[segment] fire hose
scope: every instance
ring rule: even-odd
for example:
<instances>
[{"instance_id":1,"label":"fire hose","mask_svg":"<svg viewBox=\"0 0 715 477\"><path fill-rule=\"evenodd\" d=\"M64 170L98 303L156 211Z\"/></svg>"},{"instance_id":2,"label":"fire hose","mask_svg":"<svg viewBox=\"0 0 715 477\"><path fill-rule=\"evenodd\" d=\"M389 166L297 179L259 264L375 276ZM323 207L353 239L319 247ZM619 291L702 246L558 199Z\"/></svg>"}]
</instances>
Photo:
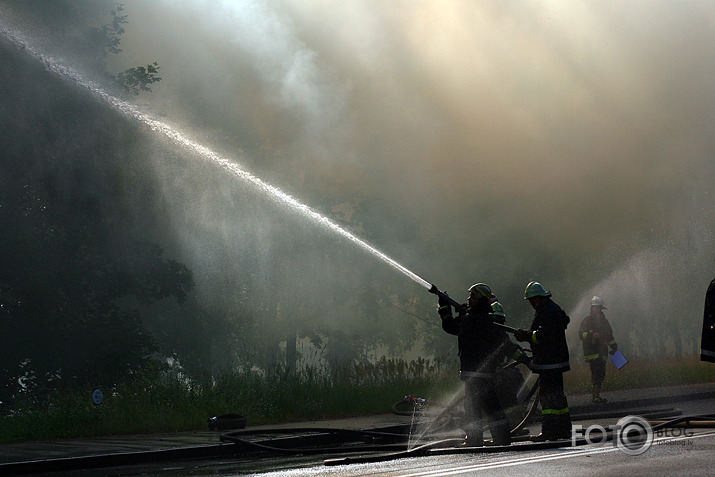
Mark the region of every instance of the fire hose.
<instances>
[{"instance_id":1,"label":"fire hose","mask_svg":"<svg viewBox=\"0 0 715 477\"><path fill-rule=\"evenodd\" d=\"M474 453L493 453L526 450L536 450L558 448L568 446L577 446L591 444L589 440L583 437L568 440L529 443L525 444L514 444L506 446L461 447L446 447L447 445L461 442L461 439L449 439L430 442L407 450L380 455L358 456L351 456L335 459L328 459L323 462L327 466L351 464L383 462L403 458L420 456ZM657 432L663 429L677 426L685 423L700 424L711 428L715 426L715 415L696 415L694 416L683 416L670 420L662 422L652 427L652 431ZM613 430L606 429L606 440L613 440Z\"/></svg>"},{"instance_id":2,"label":"fire hose","mask_svg":"<svg viewBox=\"0 0 715 477\"><path fill-rule=\"evenodd\" d=\"M456 310L460 312L465 310L465 305L458 302L449 296L447 293L440 290L433 284L432 284L429 292L434 294L443 299L448 301L452 307ZM518 329L501 323L496 322L492 322L492 324L499 327L512 334L516 332Z\"/></svg>"}]
</instances>

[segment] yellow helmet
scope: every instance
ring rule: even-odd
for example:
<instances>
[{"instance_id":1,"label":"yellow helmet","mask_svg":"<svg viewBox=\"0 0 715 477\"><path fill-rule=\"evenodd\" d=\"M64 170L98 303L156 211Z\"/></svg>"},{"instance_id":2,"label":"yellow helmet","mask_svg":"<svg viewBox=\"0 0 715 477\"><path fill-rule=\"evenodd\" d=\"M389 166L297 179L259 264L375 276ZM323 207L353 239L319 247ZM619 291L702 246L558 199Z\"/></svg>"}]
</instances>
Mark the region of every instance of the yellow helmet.
<instances>
[{"instance_id":1,"label":"yellow helmet","mask_svg":"<svg viewBox=\"0 0 715 477\"><path fill-rule=\"evenodd\" d=\"M524 299L527 299L539 296L550 297L551 293L544 288L539 282L533 281L527 285L524 294Z\"/></svg>"}]
</instances>

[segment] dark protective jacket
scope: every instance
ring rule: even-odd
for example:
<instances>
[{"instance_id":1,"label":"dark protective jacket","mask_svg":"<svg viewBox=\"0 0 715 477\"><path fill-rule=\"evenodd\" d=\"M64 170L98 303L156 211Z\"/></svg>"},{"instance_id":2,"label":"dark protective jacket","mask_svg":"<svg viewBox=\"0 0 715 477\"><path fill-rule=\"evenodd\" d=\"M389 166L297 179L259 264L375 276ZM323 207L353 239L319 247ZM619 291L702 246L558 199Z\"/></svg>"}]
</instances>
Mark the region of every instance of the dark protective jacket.
<instances>
[{"instance_id":1,"label":"dark protective jacket","mask_svg":"<svg viewBox=\"0 0 715 477\"><path fill-rule=\"evenodd\" d=\"M530 328L532 332L531 346L533 361L533 372L540 373L546 371L559 371L564 372L570 370L569 359L569 352L565 332L570 320L567 314L554 302L547 297L535 311L534 319Z\"/></svg>"},{"instance_id":2,"label":"dark protective jacket","mask_svg":"<svg viewBox=\"0 0 715 477\"><path fill-rule=\"evenodd\" d=\"M617 347L610 324L601 310L594 314L593 312L584 318L581 323L579 330L579 338L582 342L585 362L597 359L607 360L609 347L615 350ZM596 334L600 335L598 339L593 336Z\"/></svg>"},{"instance_id":3,"label":"dark protective jacket","mask_svg":"<svg viewBox=\"0 0 715 477\"><path fill-rule=\"evenodd\" d=\"M715 278L710 284L706 293L701 343L701 360L715 363Z\"/></svg>"},{"instance_id":4,"label":"dark protective jacket","mask_svg":"<svg viewBox=\"0 0 715 477\"><path fill-rule=\"evenodd\" d=\"M452 313L441 315L443 331L458 337L461 376L463 380L473 377L489 378L493 376L498 365L503 361L504 357L515 359L521 352L519 347L511 341L503 329L493 324L493 318L490 314L491 308L488 303L469 308L465 312L453 317Z\"/></svg>"}]
</instances>

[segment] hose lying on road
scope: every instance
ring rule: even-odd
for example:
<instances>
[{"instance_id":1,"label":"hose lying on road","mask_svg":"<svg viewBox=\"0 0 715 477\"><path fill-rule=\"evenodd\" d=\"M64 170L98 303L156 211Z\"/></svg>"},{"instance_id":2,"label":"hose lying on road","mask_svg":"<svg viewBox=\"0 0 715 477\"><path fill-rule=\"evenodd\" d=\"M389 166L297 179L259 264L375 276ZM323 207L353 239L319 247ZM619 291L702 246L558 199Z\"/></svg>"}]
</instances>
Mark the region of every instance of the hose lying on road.
<instances>
[{"instance_id":1,"label":"hose lying on road","mask_svg":"<svg viewBox=\"0 0 715 477\"><path fill-rule=\"evenodd\" d=\"M469 453L492 453L512 451L549 449L587 444L585 439L543 442L515 443L509 446L461 447L462 438L435 440L410 448L410 429L402 428L400 432L307 427L261 430L244 430L225 433L220 436L224 444L148 451L126 452L78 457L55 458L33 461L13 462L0 464L0 475L50 472L142 464L193 459L226 458L256 454L323 455L369 452L374 454L363 456L351 456L324 461L325 465L336 465L366 462L378 462L417 456ZM653 431L683 425L691 427L715 427L715 415L683 416L667 421L653 421ZM257 441L249 439L260 435L295 435L292 437ZM335 445L342 441L345 445Z\"/></svg>"},{"instance_id":2,"label":"hose lying on road","mask_svg":"<svg viewBox=\"0 0 715 477\"><path fill-rule=\"evenodd\" d=\"M652 427L652 430L656 432L662 429L669 428L682 427L715 428L715 415L699 415L695 416L683 416L665 421L648 421Z\"/></svg>"},{"instance_id":3,"label":"hose lying on road","mask_svg":"<svg viewBox=\"0 0 715 477\"><path fill-rule=\"evenodd\" d=\"M292 428L253 430L242 430L225 433L220 436L221 442L229 442L242 445L257 450L271 453L311 455L352 452L365 452L385 450L403 450L407 448L407 444L403 442L405 438L404 433L332 428L307 427L303 428ZM267 444L265 440L259 442L246 438L252 436L298 434L307 434L310 433L318 433L325 434L325 438L320 441L328 441L333 443L337 441L354 442L358 440L387 441L387 443L377 444L367 444L332 447L325 447L314 444L308 447L299 447L294 444L295 438L282 440L274 439L274 445Z\"/></svg>"},{"instance_id":4,"label":"hose lying on road","mask_svg":"<svg viewBox=\"0 0 715 477\"><path fill-rule=\"evenodd\" d=\"M483 447L459 447L463 442L463 438L436 439L410 448L409 437L407 433L329 428L307 427L260 430L242 430L221 434L221 441L234 443L268 453L296 455L324 455L340 453L344 454L360 452L380 452L380 454L326 460L324 465L339 465L343 464L377 462L426 455L465 453L488 453L510 451L546 449L575 445L582 445L588 443L584 438L574 440L541 442L516 442L528 440L528 437L514 439L515 444L508 446L497 446L488 444ZM296 445L301 439L296 437L280 439L255 441L249 438L268 435L319 433L326 435L320 440L332 443L342 440L345 444L340 446L321 446L319 442L306 447ZM711 416L685 416L665 422L654 430L670 425L675 425L681 422L699 422L704 419L712 419ZM449 412L455 403L450 403L432 422L439 421L441 416ZM518 430L533 412L531 407L525 418L515 430ZM373 440L371 444L353 444L358 440ZM659 409L657 415L664 413L668 410ZM582 418L596 418L599 416L582 416ZM434 429L434 425L430 424L427 429ZM377 443L376 441L389 441L389 443Z\"/></svg>"},{"instance_id":5,"label":"hose lying on road","mask_svg":"<svg viewBox=\"0 0 715 477\"><path fill-rule=\"evenodd\" d=\"M403 458L430 455L440 455L470 453L492 453L528 450L546 449L584 445L591 443L586 438L577 438L567 440L531 443L525 444L514 444L506 446L460 447L444 448L446 441L454 442L456 440L438 441L429 443L404 451L378 455L347 457L325 460L324 465L329 466L363 463L383 462ZM701 416L682 416L668 421L660 422L651 429L656 432L665 428L674 427L686 423L691 425L697 423L715 428L715 420L715 416L709 415ZM613 440L613 431L607 430L606 440Z\"/></svg>"}]
</instances>

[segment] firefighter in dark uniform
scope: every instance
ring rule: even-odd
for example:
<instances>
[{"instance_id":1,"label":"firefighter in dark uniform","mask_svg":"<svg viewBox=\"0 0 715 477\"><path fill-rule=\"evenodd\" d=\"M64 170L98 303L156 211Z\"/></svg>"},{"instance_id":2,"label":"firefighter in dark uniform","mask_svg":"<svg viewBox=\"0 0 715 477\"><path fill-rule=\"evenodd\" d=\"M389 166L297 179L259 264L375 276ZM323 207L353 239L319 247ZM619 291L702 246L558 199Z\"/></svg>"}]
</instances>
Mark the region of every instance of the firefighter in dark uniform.
<instances>
[{"instance_id":1,"label":"firefighter in dark uniform","mask_svg":"<svg viewBox=\"0 0 715 477\"><path fill-rule=\"evenodd\" d=\"M701 352L700 357L701 361L711 362L715 363L715 278L710 284L706 293L701 343Z\"/></svg>"},{"instance_id":2,"label":"firefighter in dark uniform","mask_svg":"<svg viewBox=\"0 0 715 477\"><path fill-rule=\"evenodd\" d=\"M516 366L511 366L513 355L501 362L496 372L495 383L497 394L510 422L510 427L514 428L520 423L526 410L518 398L521 391L525 386L524 378L520 370ZM503 305L498 301L492 300L491 306L492 310L491 316L495 322L503 325L506 321L506 316ZM516 354L517 357L521 356L521 362L527 364L528 358L520 354ZM524 429L518 429L519 432L527 431Z\"/></svg>"},{"instance_id":3,"label":"firefighter in dark uniform","mask_svg":"<svg viewBox=\"0 0 715 477\"><path fill-rule=\"evenodd\" d=\"M568 348L565 333L570 319L562 309L550 299L551 295L540 283L533 281L527 285L524 296L535 310L534 318L530 330L519 329L513 334L518 341L530 342L533 360L532 370L540 375L540 386L539 397L542 410L542 432L538 436L534 436L533 440L559 440L571 437L571 423L568 405L563 386L563 373L570 369Z\"/></svg>"},{"instance_id":4,"label":"firefighter in dark uniform","mask_svg":"<svg viewBox=\"0 0 715 477\"><path fill-rule=\"evenodd\" d=\"M493 443L499 445L509 445L511 441L510 430L508 422L495 390L495 376L496 368L506 355L511 355L513 359L525 360L519 347L510 340L502 328L493 325L492 309L490 303L493 294L488 286L480 282L470 287L467 306L454 317L450 302L441 295L439 301L439 313L444 331L458 337L458 343L460 362L460 378L465 384L465 420L464 429L466 433L465 446L482 446L484 442L482 420L486 417Z\"/></svg>"},{"instance_id":5,"label":"firefighter in dark uniform","mask_svg":"<svg viewBox=\"0 0 715 477\"><path fill-rule=\"evenodd\" d=\"M579 330L579 338L582 342L585 361L589 364L591 370L592 388L592 403L606 403L606 399L600 396L601 387L605 378L609 349L612 355L618 348L611 327L602 310L606 309L602 297L594 296L591 301L590 314L582 320Z\"/></svg>"}]
</instances>

